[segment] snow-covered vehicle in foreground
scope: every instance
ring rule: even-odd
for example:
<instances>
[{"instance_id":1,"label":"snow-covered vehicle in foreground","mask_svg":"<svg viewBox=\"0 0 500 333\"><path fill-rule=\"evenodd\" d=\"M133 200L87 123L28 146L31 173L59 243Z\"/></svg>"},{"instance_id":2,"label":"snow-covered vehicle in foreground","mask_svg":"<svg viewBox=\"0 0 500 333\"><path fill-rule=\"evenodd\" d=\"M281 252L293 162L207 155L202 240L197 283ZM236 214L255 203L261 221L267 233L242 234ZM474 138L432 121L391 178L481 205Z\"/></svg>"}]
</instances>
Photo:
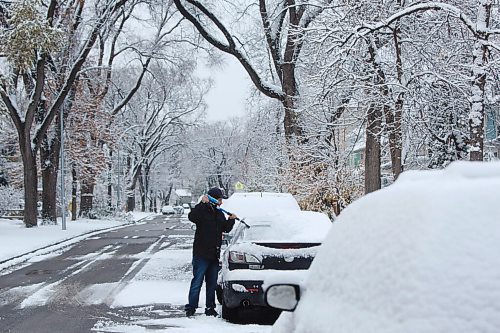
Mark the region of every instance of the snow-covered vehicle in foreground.
<instances>
[{"instance_id":1,"label":"snow-covered vehicle in foreground","mask_svg":"<svg viewBox=\"0 0 500 333\"><path fill-rule=\"evenodd\" d=\"M230 321L241 319L242 311L254 310L271 312L276 314L280 313L266 306L264 299L263 284L265 280L274 279L283 282L296 282L302 279L305 271L309 268L324 237L331 226L331 222L325 214L314 212L292 210L287 212L283 211L271 213L260 217L254 216L235 226L234 236L222 256L222 268L219 275L218 297L222 305L222 317Z\"/></svg>"},{"instance_id":2,"label":"snow-covered vehicle in foreground","mask_svg":"<svg viewBox=\"0 0 500 333\"><path fill-rule=\"evenodd\" d=\"M500 163L455 162L442 171L411 171L403 173L393 185L359 199L342 212L333 225L308 273L306 280L298 284L266 284L266 302L279 309L295 312L283 312L273 327L272 333L338 332L349 333L428 333L432 332L477 333L497 333L500 325Z\"/></svg>"}]
</instances>

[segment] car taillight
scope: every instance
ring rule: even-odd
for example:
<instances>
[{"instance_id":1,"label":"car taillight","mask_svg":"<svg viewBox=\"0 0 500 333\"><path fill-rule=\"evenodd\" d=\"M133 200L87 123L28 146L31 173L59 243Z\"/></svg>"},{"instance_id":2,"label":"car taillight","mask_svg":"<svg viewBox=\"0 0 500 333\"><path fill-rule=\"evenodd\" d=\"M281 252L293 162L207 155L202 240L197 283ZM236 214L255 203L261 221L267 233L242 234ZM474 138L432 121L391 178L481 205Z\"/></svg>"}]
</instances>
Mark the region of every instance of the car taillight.
<instances>
[{"instance_id":1,"label":"car taillight","mask_svg":"<svg viewBox=\"0 0 500 333\"><path fill-rule=\"evenodd\" d=\"M261 262L257 257L246 253L238 252L234 251L230 251L229 254L229 261L233 263L239 263L256 264L260 264Z\"/></svg>"}]
</instances>

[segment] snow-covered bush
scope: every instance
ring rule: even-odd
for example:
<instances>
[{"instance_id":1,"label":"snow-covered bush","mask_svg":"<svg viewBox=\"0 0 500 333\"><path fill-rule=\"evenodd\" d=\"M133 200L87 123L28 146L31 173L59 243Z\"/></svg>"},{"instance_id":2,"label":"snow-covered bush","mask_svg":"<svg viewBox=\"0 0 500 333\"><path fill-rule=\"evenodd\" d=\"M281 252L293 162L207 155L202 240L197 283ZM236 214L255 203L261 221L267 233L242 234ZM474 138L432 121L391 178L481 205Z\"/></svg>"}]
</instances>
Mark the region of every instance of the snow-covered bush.
<instances>
[{"instance_id":1,"label":"snow-covered bush","mask_svg":"<svg viewBox=\"0 0 500 333\"><path fill-rule=\"evenodd\" d=\"M7 186L0 186L0 214L3 215L6 210L17 209L22 209L24 205L23 196L23 190Z\"/></svg>"}]
</instances>

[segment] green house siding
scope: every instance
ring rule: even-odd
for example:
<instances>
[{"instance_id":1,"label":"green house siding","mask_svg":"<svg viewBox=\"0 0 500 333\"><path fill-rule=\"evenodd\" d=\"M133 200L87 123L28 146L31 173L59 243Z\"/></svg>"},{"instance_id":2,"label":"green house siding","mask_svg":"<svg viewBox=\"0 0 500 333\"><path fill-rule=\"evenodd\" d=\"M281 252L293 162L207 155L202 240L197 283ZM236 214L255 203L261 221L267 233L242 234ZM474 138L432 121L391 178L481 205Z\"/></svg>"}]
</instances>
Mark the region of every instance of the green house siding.
<instances>
[{"instance_id":1,"label":"green house siding","mask_svg":"<svg viewBox=\"0 0 500 333\"><path fill-rule=\"evenodd\" d=\"M488 141L493 140L497 138L497 121L496 112L493 110L489 110L486 112L485 127L485 139Z\"/></svg>"}]
</instances>

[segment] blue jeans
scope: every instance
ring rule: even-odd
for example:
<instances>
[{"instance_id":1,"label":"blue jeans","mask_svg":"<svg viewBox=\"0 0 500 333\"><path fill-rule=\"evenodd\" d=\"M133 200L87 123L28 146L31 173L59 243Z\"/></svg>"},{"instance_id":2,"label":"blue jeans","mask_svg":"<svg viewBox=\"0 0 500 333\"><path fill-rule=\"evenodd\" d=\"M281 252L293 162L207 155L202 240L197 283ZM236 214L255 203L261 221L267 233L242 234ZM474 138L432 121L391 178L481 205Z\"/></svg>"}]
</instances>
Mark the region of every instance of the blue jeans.
<instances>
[{"instance_id":1,"label":"blue jeans","mask_svg":"<svg viewBox=\"0 0 500 333\"><path fill-rule=\"evenodd\" d=\"M187 309L195 309L198 307L200 291L202 286L203 280L205 280L206 288L206 308L215 308L215 295L219 266L218 260L209 260L199 256L193 256L192 262L193 270L193 278L191 281L188 299L189 303L184 307Z\"/></svg>"}]
</instances>

